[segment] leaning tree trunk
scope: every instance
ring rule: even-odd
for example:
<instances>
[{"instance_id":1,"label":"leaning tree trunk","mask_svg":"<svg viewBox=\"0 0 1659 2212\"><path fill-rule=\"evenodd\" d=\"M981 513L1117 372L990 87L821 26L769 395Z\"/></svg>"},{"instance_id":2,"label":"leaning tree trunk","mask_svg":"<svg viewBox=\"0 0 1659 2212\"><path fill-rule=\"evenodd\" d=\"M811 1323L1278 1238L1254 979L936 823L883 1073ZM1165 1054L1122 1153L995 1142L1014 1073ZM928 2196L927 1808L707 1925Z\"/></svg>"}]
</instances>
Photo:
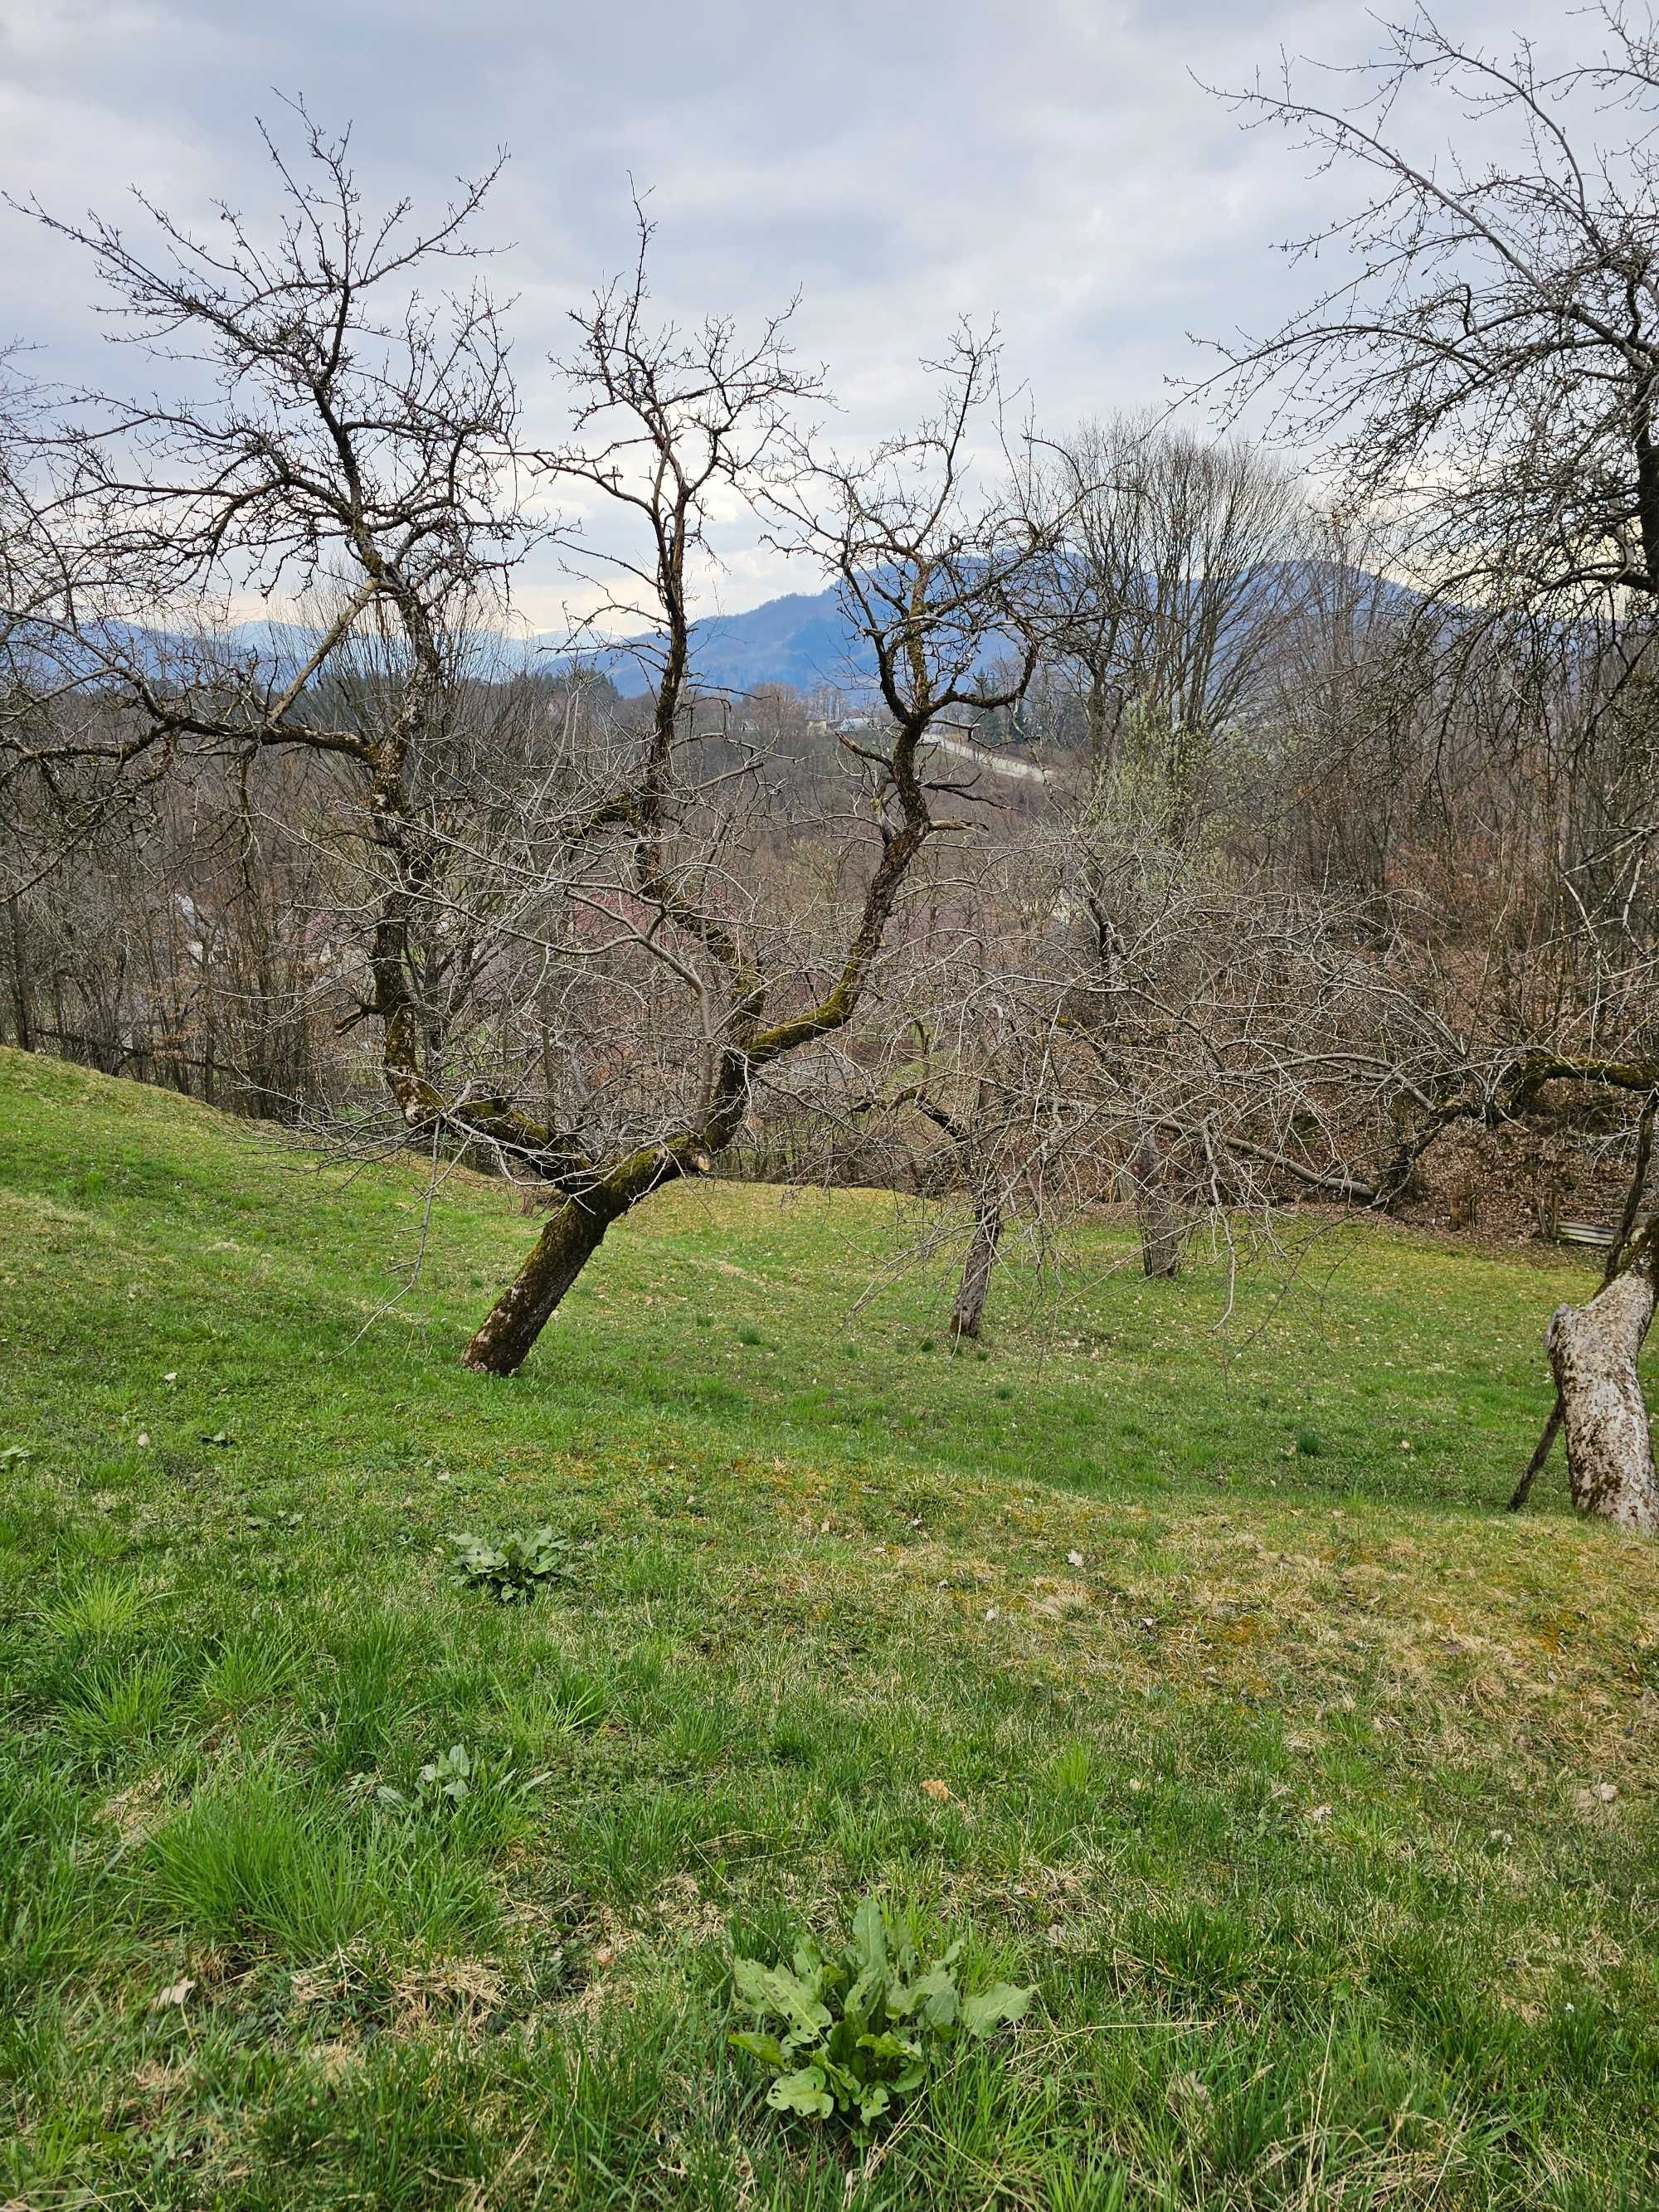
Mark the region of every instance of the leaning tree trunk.
<instances>
[{"instance_id":1,"label":"leaning tree trunk","mask_svg":"<svg viewBox=\"0 0 1659 2212\"><path fill-rule=\"evenodd\" d=\"M602 1242L611 1224L638 1202L680 1174L706 1170L709 1161L700 1147L677 1140L633 1153L568 1200L550 1216L518 1274L471 1340L463 1355L463 1364L477 1370L498 1375L514 1375L520 1368L546 1323Z\"/></svg>"},{"instance_id":2,"label":"leaning tree trunk","mask_svg":"<svg viewBox=\"0 0 1659 2212\"><path fill-rule=\"evenodd\" d=\"M1659 1285L1659 1218L1656 1216L1636 1243L1623 1269L1583 1307L1560 1305L1551 1319L1547 1342L1566 1435L1570 1488L1574 1504L1581 1512L1613 1520L1645 1534L1659 1534L1659 1489L1651 1433L1638 1374L1638 1358L1654 1315Z\"/></svg>"},{"instance_id":3,"label":"leaning tree trunk","mask_svg":"<svg viewBox=\"0 0 1659 2212\"><path fill-rule=\"evenodd\" d=\"M617 1219L672 1180L709 1172L711 1154L697 1139L684 1135L636 1151L593 1178L551 1214L518 1275L472 1337L463 1355L463 1364L477 1370L498 1375L514 1375L527 1357L541 1331Z\"/></svg>"},{"instance_id":4,"label":"leaning tree trunk","mask_svg":"<svg viewBox=\"0 0 1659 2212\"><path fill-rule=\"evenodd\" d=\"M603 1183L590 1193L566 1200L549 1218L518 1275L471 1338L463 1356L464 1364L477 1370L502 1376L516 1373L530 1352L540 1332L605 1237L609 1226L627 1207L627 1201L616 1202Z\"/></svg>"},{"instance_id":5,"label":"leaning tree trunk","mask_svg":"<svg viewBox=\"0 0 1659 2212\"><path fill-rule=\"evenodd\" d=\"M1140 1131L1128 1166L1134 1183L1136 1211L1141 1239L1144 1273L1150 1278L1174 1279L1179 1273L1182 1229L1179 1210L1170 1196L1157 1131L1146 1125Z\"/></svg>"},{"instance_id":6,"label":"leaning tree trunk","mask_svg":"<svg viewBox=\"0 0 1659 2212\"><path fill-rule=\"evenodd\" d=\"M977 1339L1003 1224L1001 1205L994 1198L983 1198L976 1206L972 1235L951 1318L952 1340Z\"/></svg>"}]
</instances>

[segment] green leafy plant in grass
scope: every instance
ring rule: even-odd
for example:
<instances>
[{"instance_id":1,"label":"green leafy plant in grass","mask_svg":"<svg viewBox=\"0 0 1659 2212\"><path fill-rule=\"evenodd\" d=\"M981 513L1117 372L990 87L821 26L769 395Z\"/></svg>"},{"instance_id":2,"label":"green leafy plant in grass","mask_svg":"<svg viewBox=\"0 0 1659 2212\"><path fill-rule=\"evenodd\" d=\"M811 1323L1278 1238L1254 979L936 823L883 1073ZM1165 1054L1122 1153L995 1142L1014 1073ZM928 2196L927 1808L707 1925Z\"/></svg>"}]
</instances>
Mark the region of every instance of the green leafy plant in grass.
<instances>
[{"instance_id":1,"label":"green leafy plant in grass","mask_svg":"<svg viewBox=\"0 0 1659 2212\"><path fill-rule=\"evenodd\" d=\"M470 1794L474 1771L472 1761L465 1747L457 1744L422 1767L417 1778L415 1804L455 1807ZM380 1785L375 1793L378 1802L389 1808L405 1808L412 1802L406 1793L390 1785Z\"/></svg>"},{"instance_id":2,"label":"green leafy plant in grass","mask_svg":"<svg viewBox=\"0 0 1659 2212\"><path fill-rule=\"evenodd\" d=\"M775 2074L767 2100L772 2109L818 2121L846 2117L860 2136L940 2071L960 2039L982 2038L1025 2015L1035 1990L1000 1982L975 1993L962 1990L957 1969L960 1942L926 1967L909 1929L870 1896L856 1911L851 1944L827 1957L809 1935L797 1946L790 1968L735 1955L732 1972L738 1998L763 2025L730 2036L732 2045L760 2060Z\"/></svg>"},{"instance_id":3,"label":"green leafy plant in grass","mask_svg":"<svg viewBox=\"0 0 1659 2212\"><path fill-rule=\"evenodd\" d=\"M549 1527L510 1534L495 1547L468 1533L449 1537L456 1571L465 1583L484 1588L501 1603L526 1602L546 1586L574 1581L574 1547Z\"/></svg>"}]
</instances>

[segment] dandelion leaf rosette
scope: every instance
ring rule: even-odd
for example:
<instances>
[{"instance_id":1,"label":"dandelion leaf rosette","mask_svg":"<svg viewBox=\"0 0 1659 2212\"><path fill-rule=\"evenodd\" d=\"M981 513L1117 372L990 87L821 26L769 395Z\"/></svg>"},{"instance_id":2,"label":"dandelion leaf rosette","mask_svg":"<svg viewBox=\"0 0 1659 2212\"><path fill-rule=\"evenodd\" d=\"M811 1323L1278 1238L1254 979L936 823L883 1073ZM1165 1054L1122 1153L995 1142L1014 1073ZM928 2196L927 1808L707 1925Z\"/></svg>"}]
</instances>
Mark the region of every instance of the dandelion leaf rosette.
<instances>
[{"instance_id":1,"label":"dandelion leaf rosette","mask_svg":"<svg viewBox=\"0 0 1659 2212\"><path fill-rule=\"evenodd\" d=\"M787 1968L736 1955L732 1976L738 2002L756 2017L758 2026L731 2035L732 2046L760 2062L775 2075L766 2101L773 2110L817 2123L839 2116L864 2135L944 2067L961 2037L982 2038L1024 2017L1035 1990L1000 1982L980 1992L963 1992L957 1971L960 1942L925 1964L908 1925L888 1913L878 1899L866 1898L854 1917L851 1942L836 1955L827 1957L810 1936L801 1941Z\"/></svg>"}]
</instances>

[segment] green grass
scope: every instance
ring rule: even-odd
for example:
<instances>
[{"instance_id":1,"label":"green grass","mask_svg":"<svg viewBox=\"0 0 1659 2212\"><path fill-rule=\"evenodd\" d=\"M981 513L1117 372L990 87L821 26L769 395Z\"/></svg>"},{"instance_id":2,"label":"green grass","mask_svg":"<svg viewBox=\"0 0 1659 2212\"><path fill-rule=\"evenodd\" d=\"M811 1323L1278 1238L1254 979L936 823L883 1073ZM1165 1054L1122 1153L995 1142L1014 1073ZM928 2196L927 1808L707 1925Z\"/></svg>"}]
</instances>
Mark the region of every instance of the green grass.
<instances>
[{"instance_id":1,"label":"green grass","mask_svg":"<svg viewBox=\"0 0 1659 2212\"><path fill-rule=\"evenodd\" d=\"M29 2206L965 2208L1629 2207L1659 2203L1659 2014L1652 1780L1659 1700L1659 1571L1652 1546L1566 1514L1558 1469L1519 1520L1500 1508L1545 1411L1541 1322L1583 1270L1474 1255L1382 1228L1322 1240L1291 1298L1247 1276L1231 1334L1219 1336L1220 1262L1150 1285L1110 1225L1080 1239L1057 1299L1017 1279L994 1286L985 1358L949 1353L939 1276L908 1273L857 1307L895 1249L885 1200L714 1186L665 1193L614 1233L517 1382L465 1374L458 1349L532 1231L491 1187L454 1177L434 1206L419 1279L378 1320L422 1234L424 1189L412 1170L320 1170L259 1132L158 1093L0 1052L0 2196ZM869 1887L968 1942L974 1970L1040 1985L1040 2005L1014 2038L969 2057L867 2156L769 2114L759 2069L728 2051L731 1949L780 1952L804 1923L837 1936ZM576 1544L574 1582L506 1607L449 1571L446 1539L547 1524ZM474 1771L458 1802L419 1784L420 1768L461 1743Z\"/></svg>"}]
</instances>

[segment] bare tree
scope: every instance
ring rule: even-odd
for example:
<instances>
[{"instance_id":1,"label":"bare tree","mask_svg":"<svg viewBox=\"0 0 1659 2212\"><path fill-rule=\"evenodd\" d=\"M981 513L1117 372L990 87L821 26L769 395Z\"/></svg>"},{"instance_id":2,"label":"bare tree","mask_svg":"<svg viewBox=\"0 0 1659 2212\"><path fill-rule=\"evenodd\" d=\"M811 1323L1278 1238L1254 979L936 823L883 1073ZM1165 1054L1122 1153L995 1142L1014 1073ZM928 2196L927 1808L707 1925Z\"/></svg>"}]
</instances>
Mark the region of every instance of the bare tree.
<instances>
[{"instance_id":1,"label":"bare tree","mask_svg":"<svg viewBox=\"0 0 1659 2212\"><path fill-rule=\"evenodd\" d=\"M578 321L581 347L562 370L576 398L572 438L534 459L553 484L575 483L615 505L643 538L639 552L597 556L584 565L605 580L589 628L605 636L618 628L647 672L650 693L643 746L624 783L574 824L563 897L630 943L661 971L657 981L684 998L684 1047L672 1058L695 1079L671 1085L649 1133L613 1127L597 1147L588 1138L549 1182L561 1199L521 1270L468 1344L466 1364L488 1371L514 1372L612 1222L667 1181L706 1171L732 1141L749 1108L757 1073L779 1056L839 1027L854 1008L885 913L863 958L851 957L836 990L793 1024L767 1022L777 939L745 894L741 859L744 787L753 791L760 760L754 754L709 775L702 758L710 725L693 681L693 562L706 556L709 501L725 493L753 501L793 430L793 410L820 388L790 361L785 313L745 341L728 319L710 318L690 331L651 320L647 264L652 228L638 210L638 252L630 277L605 288Z\"/></svg>"},{"instance_id":2,"label":"bare tree","mask_svg":"<svg viewBox=\"0 0 1659 2212\"><path fill-rule=\"evenodd\" d=\"M1059 449L1052 475L1068 515L1057 650L1081 675L1089 757L1088 780L1076 798L1075 850L1085 861L1073 890L1085 913L1099 970L1099 991L1083 994L1103 1052L1121 1000L1124 933L1137 925L1116 908L1146 887L1118 880L1106 854L1186 847L1218 798L1218 772L1227 751L1257 748L1264 713L1273 705L1277 656L1306 593L1312 532L1299 482L1285 469L1244 444L1214 446L1146 418L1085 424ZM1185 1227L1166 1136L1149 1121L1134 1128L1123 1167L1134 1194L1145 1273L1158 1279L1178 1274Z\"/></svg>"},{"instance_id":3,"label":"bare tree","mask_svg":"<svg viewBox=\"0 0 1659 2212\"><path fill-rule=\"evenodd\" d=\"M932 839L957 825L937 816L922 747L940 718L970 702L992 708L1018 698L1039 654L1044 599L1036 577L1053 550L1044 528L996 495L974 496L970 434L994 400L994 347L961 335L943 367L939 414L914 434L886 441L867 461L848 465L792 436L788 410L817 387L788 365L781 320L745 349L722 320L688 335L647 321L643 224L641 255L629 283L601 295L585 325L577 443L544 463L629 508L644 529L643 556L613 564L622 580L608 613L644 622L653 696L642 772L626 801L599 809L582 844L597 872L578 894L649 952L684 997L689 1041L677 1064L700 1073L665 1103L650 1137L586 1159L557 1180L563 1195L524 1267L468 1346L469 1364L513 1372L612 1222L669 1180L707 1172L731 1145L783 1060L824 1049L854 1018L869 988L897 906ZM744 814L735 794L758 792L757 762L744 760L702 777L685 563L702 542L708 496L714 487L766 496L780 535L837 577L848 617L869 648L886 726L847 744L863 786L854 844L861 884L799 927L778 909L752 863L757 817ZM995 648L1012 655L1001 675L984 665Z\"/></svg>"},{"instance_id":4,"label":"bare tree","mask_svg":"<svg viewBox=\"0 0 1659 2212\"><path fill-rule=\"evenodd\" d=\"M922 1182L941 1201L959 1189L968 1200L968 1231L949 1322L953 1349L978 1340L1006 1231L1016 1223L1041 1261L1056 1224L1074 1211L1078 1193L1066 1183L1077 1167L1078 1110L1055 1063L1057 1002L1052 982L1011 932L982 934L977 926L968 932L969 952L993 951L997 965L970 977L962 959L944 960L932 972L935 1030L919 1016L911 1024L922 1039L920 1071L884 1100L860 1102L890 1115L915 1114L945 1138L945 1173ZM948 1234L945 1213L936 1211L922 1243L930 1249Z\"/></svg>"},{"instance_id":5,"label":"bare tree","mask_svg":"<svg viewBox=\"0 0 1659 2212\"><path fill-rule=\"evenodd\" d=\"M1645 1535L1659 1535L1659 1490L1650 1421L1638 1376L1638 1360L1652 1319L1659 1279L1659 1222L1650 1221L1621 1272L1583 1308L1564 1304L1553 1318L1547 1342L1566 1434L1571 1492L1575 1504L1585 1513L1613 1519Z\"/></svg>"},{"instance_id":6,"label":"bare tree","mask_svg":"<svg viewBox=\"0 0 1659 2212\"><path fill-rule=\"evenodd\" d=\"M330 762L380 886L367 926L367 990L360 1012L380 1026L385 1082L411 1133L434 1123L546 1150L557 1140L491 1103L446 1099L422 1063L427 1033L417 929L442 862L437 825L455 759L457 680L478 614L496 601L529 535L510 465L517 407L496 309L480 285L427 302L420 280L476 259L469 233L495 172L466 188L434 223L419 225L406 202L373 216L364 210L343 141L331 141L302 113L298 163L267 137L285 214L268 241L230 209L210 242L140 200L155 242L143 249L111 222L44 223L92 257L131 337L152 359L185 364L179 395L136 402L76 394L55 447L58 493L42 514L52 544L72 556L73 586L34 613L31 638L66 677L118 697L125 711L113 732L33 750L30 763L48 778L96 769L115 792L187 755L247 758L297 753ZM225 649L208 625L230 591L310 599L320 612L293 652ZM343 679L354 663L373 673L353 687Z\"/></svg>"},{"instance_id":7,"label":"bare tree","mask_svg":"<svg viewBox=\"0 0 1659 2212\"><path fill-rule=\"evenodd\" d=\"M1036 663L1050 532L997 491L975 492L975 435L995 421L995 344L959 333L942 368L939 415L854 465L813 450L792 418L817 385L792 365L781 318L748 343L722 318L685 331L650 319L643 223L633 274L598 295L563 376L575 402L572 434L558 450L524 454L500 316L480 285L424 301L421 283L465 262L489 175L424 228L404 204L366 216L346 154L301 115L299 165L268 138L286 214L270 241L231 210L210 243L141 202L157 242L141 249L112 224L43 222L92 255L131 332L153 359L188 362L178 395L137 403L77 394L43 456L51 495L29 517L29 546L72 556L73 580L27 604L31 652L106 704L88 727L8 747L48 787L77 777L117 795L189 758L245 762L295 754L324 764L337 802L325 836L341 871L341 915L354 911L363 989L354 1015L379 1030L382 1074L404 1141L465 1151L550 1194L556 1206L525 1267L467 1346L469 1364L513 1372L611 1222L669 1179L704 1172L731 1144L777 1064L825 1046L860 1007L912 871L941 830L924 746L942 715L1016 702ZM848 868L817 903L780 901L761 758L693 681L692 585L712 500L765 489L779 534L835 575L873 665L885 726L851 747L859 787ZM532 479L607 500L642 530L641 550L610 561L599 626L633 631L650 677L644 715L549 717L534 696L479 682L477 633L537 532L526 501ZM225 646L210 616L233 591L305 602L309 618L285 646ZM518 1103L534 1042L546 1111Z\"/></svg>"},{"instance_id":8,"label":"bare tree","mask_svg":"<svg viewBox=\"0 0 1659 2212\"><path fill-rule=\"evenodd\" d=\"M1271 337L1225 343L1224 388L1238 400L1266 392L1305 450L1325 447L1365 501L1411 514L1415 567L1437 589L1511 604L1520 596L1659 592L1659 455L1654 445L1655 375L1659 373L1659 203L1650 131L1659 87L1659 47L1651 24L1606 0L1580 18L1601 32L1599 54L1549 72L1526 43L1504 60L1453 39L1426 13L1384 26L1387 52L1341 83L1341 100L1320 100L1287 72L1280 87L1231 95L1249 121L1278 125L1315 159L1321 173L1356 173L1359 204L1291 249L1300 258L1336 258L1340 274ZM1410 149L1417 125L1437 131L1449 112L1458 137L1451 153L1419 158Z\"/></svg>"}]
</instances>

